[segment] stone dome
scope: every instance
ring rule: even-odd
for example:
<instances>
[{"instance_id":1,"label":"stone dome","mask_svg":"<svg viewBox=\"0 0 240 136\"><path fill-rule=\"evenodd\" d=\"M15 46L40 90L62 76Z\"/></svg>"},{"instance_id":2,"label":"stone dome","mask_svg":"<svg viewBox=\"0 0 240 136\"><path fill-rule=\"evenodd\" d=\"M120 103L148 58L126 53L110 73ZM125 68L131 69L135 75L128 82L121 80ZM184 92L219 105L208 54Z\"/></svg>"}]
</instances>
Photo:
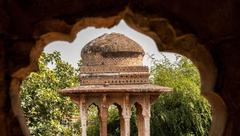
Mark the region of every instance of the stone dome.
<instances>
[{"instance_id":1,"label":"stone dome","mask_svg":"<svg viewBox=\"0 0 240 136\"><path fill-rule=\"evenodd\" d=\"M91 41L82 48L81 54L83 65L95 66L96 65L113 65L130 66L128 65L137 66L141 66L143 61L144 51L142 47L137 43L131 39L122 34L116 33L113 33L109 34L105 34Z\"/></svg>"}]
</instances>

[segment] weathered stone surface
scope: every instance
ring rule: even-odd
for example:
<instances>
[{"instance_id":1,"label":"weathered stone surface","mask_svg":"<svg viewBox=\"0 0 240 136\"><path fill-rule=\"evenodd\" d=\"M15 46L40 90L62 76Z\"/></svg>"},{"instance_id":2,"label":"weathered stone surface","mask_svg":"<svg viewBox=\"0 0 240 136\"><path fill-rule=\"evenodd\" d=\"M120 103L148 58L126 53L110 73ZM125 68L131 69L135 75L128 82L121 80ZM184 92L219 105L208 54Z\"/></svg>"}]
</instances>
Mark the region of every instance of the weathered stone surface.
<instances>
[{"instance_id":1,"label":"weathered stone surface","mask_svg":"<svg viewBox=\"0 0 240 136\"><path fill-rule=\"evenodd\" d=\"M113 66L141 66L142 64L142 60L144 55L144 51L142 47L133 40L129 38L122 34L116 33L112 33L110 34L105 34L91 41L85 46L83 48L81 52L81 54L83 65L94 66L104 65Z\"/></svg>"},{"instance_id":2,"label":"weathered stone surface","mask_svg":"<svg viewBox=\"0 0 240 136\"><path fill-rule=\"evenodd\" d=\"M138 103L140 105L137 108L138 113L137 122L139 136L150 136L150 106L154 99L158 97L161 93L165 93L171 91L171 88L154 85L149 84L149 75L148 67L143 66L143 59L144 51L142 47L130 38L118 33L113 33L109 34L105 34L91 41L83 47L81 53L84 70L79 73L80 85L78 87L63 89L58 92L69 97L80 106L81 125L81 132L82 136L87 136L87 115L88 107L93 104L97 104L98 106L100 122L100 136L107 136L107 123L108 107L113 104L118 106L120 118L120 136L130 136L130 127L131 109L134 104ZM142 70L146 70L143 73Z\"/></svg>"}]
</instances>

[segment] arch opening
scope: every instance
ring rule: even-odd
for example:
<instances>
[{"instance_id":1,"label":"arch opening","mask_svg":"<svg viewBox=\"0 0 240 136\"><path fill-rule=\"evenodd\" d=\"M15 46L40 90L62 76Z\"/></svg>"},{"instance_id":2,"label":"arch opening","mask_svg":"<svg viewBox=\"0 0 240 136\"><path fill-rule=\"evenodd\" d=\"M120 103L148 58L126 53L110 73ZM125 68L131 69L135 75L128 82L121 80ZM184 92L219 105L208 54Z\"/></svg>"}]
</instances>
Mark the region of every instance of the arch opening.
<instances>
[{"instance_id":1,"label":"arch opening","mask_svg":"<svg viewBox=\"0 0 240 136\"><path fill-rule=\"evenodd\" d=\"M108 120L107 131L109 136L120 136L121 131L120 126L121 114L122 110L121 106L115 103L111 105L110 105L108 109Z\"/></svg>"},{"instance_id":2,"label":"arch opening","mask_svg":"<svg viewBox=\"0 0 240 136\"><path fill-rule=\"evenodd\" d=\"M52 34L45 35L42 37L40 38L45 40L41 41L41 39L37 44L39 47L40 51L46 44L54 39L66 40L69 41L70 37L57 33L50 33ZM209 62L204 62L201 60L197 59L198 56L194 56L193 53L186 54L186 52L181 50L181 48L184 50L186 49L183 47L179 47L180 49L176 48L176 52L180 52L191 58L194 62L198 64L198 68L200 69L200 73L203 73L207 71L204 69L208 69L202 65L207 63ZM214 76L207 77L203 77L208 75L204 74L204 75L201 74L202 78L201 78L203 82L202 83L202 90L204 90L204 92L213 89L214 81ZM17 83L19 78L20 80L21 79L25 77L29 71L34 70L32 69L36 68L36 62L35 64L31 64L28 68L24 69L27 71L23 71L23 75L21 72L15 74L14 77L17 77L16 80ZM37 49L32 51L32 58L33 60L37 58L39 53L35 53L37 52ZM158 37L157 39L155 34L150 34L151 36L156 38L152 38L157 42L158 45L159 43L159 39ZM133 22L127 21L132 26L136 26L137 22ZM170 50L172 51L175 50L175 47L172 47L169 49L166 48L166 50ZM214 68L210 68L211 71L209 72L212 73L214 75ZM200 49L200 54L202 50L204 53L205 51L204 49ZM207 59L203 57L202 59L210 60L212 59ZM73 31L75 31L80 29L82 28L78 28ZM186 48L190 48L192 47L187 47L191 45L187 45ZM17 109L17 112L15 109L16 113L20 113ZM133 27L136 28L138 31L140 28ZM148 32L141 31L141 32L146 33ZM224 112L224 107L222 111ZM79 27L77 24L76 27ZM182 36L181 38L178 38L181 40ZM206 55L207 57L209 56L207 55ZM15 82L12 83L15 84ZM81 24L80 26L82 27ZM200 62L195 62L198 61ZM222 106L221 104L220 107ZM21 114L20 117L21 119ZM114 24L113 22L112 24ZM104 26L103 24L102 26ZM188 36L187 38L189 38ZM184 40L186 40L185 38ZM158 46L160 46L159 44ZM197 48L199 48L198 46ZM198 52L197 54L199 54ZM212 64L211 62L210 64ZM20 75L20 78L19 77ZM225 114L224 115L225 117Z\"/></svg>"},{"instance_id":3,"label":"arch opening","mask_svg":"<svg viewBox=\"0 0 240 136\"><path fill-rule=\"evenodd\" d=\"M96 136L100 135L100 124L99 107L94 103L90 105L88 109L87 125L87 135L92 136Z\"/></svg>"}]
</instances>

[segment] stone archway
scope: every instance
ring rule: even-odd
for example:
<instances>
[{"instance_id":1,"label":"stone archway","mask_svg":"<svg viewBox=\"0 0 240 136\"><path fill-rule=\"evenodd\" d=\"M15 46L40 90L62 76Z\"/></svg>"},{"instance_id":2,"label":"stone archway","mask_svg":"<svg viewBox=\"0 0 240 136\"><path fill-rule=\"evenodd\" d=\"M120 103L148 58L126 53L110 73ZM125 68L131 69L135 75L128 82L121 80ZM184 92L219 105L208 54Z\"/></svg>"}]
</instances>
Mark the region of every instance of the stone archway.
<instances>
[{"instance_id":1,"label":"stone archway","mask_svg":"<svg viewBox=\"0 0 240 136\"><path fill-rule=\"evenodd\" d=\"M22 112L20 107L19 92L19 87L22 81L30 72L38 70L37 62L40 55L46 45L51 42L58 40L72 42L75 38L77 33L88 26L103 27L109 28L115 25L122 19L124 19L128 25L134 29L151 37L156 43L160 51L166 51L178 53L183 55L191 59L194 64L198 67L200 73L201 79L201 89L202 93L208 100L212 106L213 116L212 127L211 125L210 135L223 135L227 117L227 113L225 104L222 99L218 95L213 92L216 80L217 70L215 66L212 58L209 52L199 43L197 39L193 34L189 34L177 35L175 30L171 24L167 20L167 19L152 15L152 16L134 13L127 7L126 9L118 13L117 15L105 18L101 17L87 17L81 19L72 26L67 24L63 21L57 20L46 20L41 22L35 27L34 36L36 39L36 45L32 49L30 56L30 65L24 68L20 69L12 75L13 79L11 83L11 102L15 116L17 116L20 123L22 129L25 135L29 135L29 132L25 122L24 116Z\"/></svg>"}]
</instances>

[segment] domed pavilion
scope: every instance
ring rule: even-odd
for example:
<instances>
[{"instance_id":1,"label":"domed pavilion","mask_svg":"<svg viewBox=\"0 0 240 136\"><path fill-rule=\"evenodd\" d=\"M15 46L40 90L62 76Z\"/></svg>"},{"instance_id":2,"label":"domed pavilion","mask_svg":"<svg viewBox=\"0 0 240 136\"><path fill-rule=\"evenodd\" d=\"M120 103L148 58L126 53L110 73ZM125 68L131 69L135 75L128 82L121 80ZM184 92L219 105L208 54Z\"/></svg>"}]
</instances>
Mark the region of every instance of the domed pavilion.
<instances>
[{"instance_id":1,"label":"domed pavilion","mask_svg":"<svg viewBox=\"0 0 240 136\"><path fill-rule=\"evenodd\" d=\"M137 112L137 118L138 136L150 136L150 106L161 93L172 91L170 88L149 84L149 70L147 66L143 66L144 49L134 41L121 34L115 33L110 34L105 34L91 41L82 49L81 54L83 64L80 69L80 73L79 77L80 81L80 86L77 87L60 90L60 93L67 96L70 96L72 100L76 102L80 108L81 126L81 130L82 136L87 136L87 111L89 106L93 104L97 105L99 110L100 126L100 136L107 136L107 129L108 109L110 105L114 104L118 106L120 118L120 130L121 136L130 136L130 127L131 107L135 105Z\"/></svg>"}]
</instances>

